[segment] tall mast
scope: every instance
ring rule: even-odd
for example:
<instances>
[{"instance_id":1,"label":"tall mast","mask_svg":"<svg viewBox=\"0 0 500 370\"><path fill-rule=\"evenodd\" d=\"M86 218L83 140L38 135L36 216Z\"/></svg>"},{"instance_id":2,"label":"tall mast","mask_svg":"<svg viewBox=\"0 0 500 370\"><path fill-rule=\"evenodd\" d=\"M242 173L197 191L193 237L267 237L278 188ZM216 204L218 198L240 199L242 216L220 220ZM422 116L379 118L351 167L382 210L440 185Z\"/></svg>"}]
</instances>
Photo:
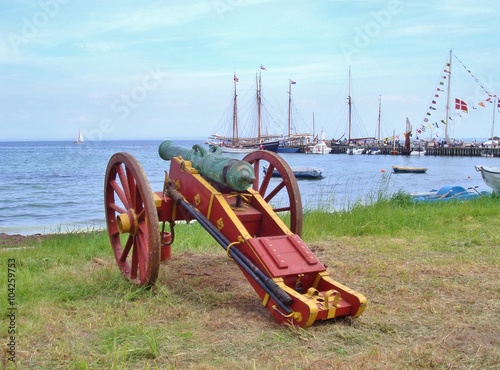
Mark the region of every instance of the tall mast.
<instances>
[{"instance_id":1,"label":"tall mast","mask_svg":"<svg viewBox=\"0 0 500 370\"><path fill-rule=\"evenodd\" d=\"M351 141L351 123L352 125L351 118L352 103L351 94L351 70L349 65L349 72L348 91L348 98L347 96L348 104L348 143L352 142Z\"/></svg>"},{"instance_id":2,"label":"tall mast","mask_svg":"<svg viewBox=\"0 0 500 370\"><path fill-rule=\"evenodd\" d=\"M377 137L378 143L380 143L381 129L381 95L379 95L379 101L378 118L378 133Z\"/></svg>"},{"instance_id":3,"label":"tall mast","mask_svg":"<svg viewBox=\"0 0 500 370\"><path fill-rule=\"evenodd\" d=\"M449 54L448 70L448 74L447 95L446 111L445 122L445 139L448 144L452 144L452 142L449 137L448 134L448 125L450 108L450 104L451 82L452 54L452 50L451 48Z\"/></svg>"},{"instance_id":4,"label":"tall mast","mask_svg":"<svg viewBox=\"0 0 500 370\"><path fill-rule=\"evenodd\" d=\"M239 133L238 135L238 124L237 103L237 99L236 84L238 79L237 78L235 72L234 73L234 79L233 77L234 83L234 92L233 113L233 132L232 143L233 145L237 145Z\"/></svg>"},{"instance_id":5,"label":"tall mast","mask_svg":"<svg viewBox=\"0 0 500 370\"><path fill-rule=\"evenodd\" d=\"M261 140L261 71L260 69L258 74L257 81L257 128L258 130L257 135L257 139L259 143Z\"/></svg>"},{"instance_id":6,"label":"tall mast","mask_svg":"<svg viewBox=\"0 0 500 370\"><path fill-rule=\"evenodd\" d=\"M312 121L313 129L313 133L312 138L314 141L315 135L315 124L314 113L313 111Z\"/></svg>"},{"instance_id":7,"label":"tall mast","mask_svg":"<svg viewBox=\"0 0 500 370\"><path fill-rule=\"evenodd\" d=\"M290 138L291 132L291 81L289 78L289 88L288 92L289 96L288 107L288 138Z\"/></svg>"},{"instance_id":8,"label":"tall mast","mask_svg":"<svg viewBox=\"0 0 500 370\"><path fill-rule=\"evenodd\" d=\"M491 132L492 148L493 146L494 136L494 132L495 114L495 110L497 109L498 103L498 99L497 95L495 95L493 103L494 103L493 107L493 111L492 124Z\"/></svg>"}]
</instances>

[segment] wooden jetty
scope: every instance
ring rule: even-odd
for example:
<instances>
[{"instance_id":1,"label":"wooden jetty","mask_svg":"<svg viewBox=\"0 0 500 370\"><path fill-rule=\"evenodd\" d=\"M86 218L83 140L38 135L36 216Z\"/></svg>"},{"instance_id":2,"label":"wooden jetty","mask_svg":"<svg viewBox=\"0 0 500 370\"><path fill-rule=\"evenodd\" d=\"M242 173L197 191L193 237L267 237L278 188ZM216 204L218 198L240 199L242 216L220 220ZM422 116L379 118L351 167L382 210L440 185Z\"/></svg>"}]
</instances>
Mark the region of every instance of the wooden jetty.
<instances>
[{"instance_id":1,"label":"wooden jetty","mask_svg":"<svg viewBox=\"0 0 500 370\"><path fill-rule=\"evenodd\" d=\"M439 146L435 147L430 146L425 148L426 152L425 156L448 156L471 157L491 156L491 154L495 157L500 157L500 147L491 148L476 146L465 146L443 147ZM375 146L371 145L365 147L368 149L380 149L380 154L387 155L392 155L393 152L399 155L404 155L410 153L404 153L404 148L401 146L391 147L393 146ZM348 145L335 145L331 145L332 150L331 150L330 154L346 154L349 147Z\"/></svg>"}]
</instances>

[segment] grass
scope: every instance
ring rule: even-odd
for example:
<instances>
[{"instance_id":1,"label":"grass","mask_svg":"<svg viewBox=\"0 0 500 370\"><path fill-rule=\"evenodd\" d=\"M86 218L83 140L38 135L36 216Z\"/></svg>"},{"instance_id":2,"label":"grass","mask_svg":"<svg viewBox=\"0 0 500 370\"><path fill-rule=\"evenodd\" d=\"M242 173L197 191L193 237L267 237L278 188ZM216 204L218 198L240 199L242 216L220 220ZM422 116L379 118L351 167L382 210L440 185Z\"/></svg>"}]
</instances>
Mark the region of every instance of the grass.
<instances>
[{"instance_id":1,"label":"grass","mask_svg":"<svg viewBox=\"0 0 500 370\"><path fill-rule=\"evenodd\" d=\"M6 287L7 259L15 258L17 266L16 276L17 334L16 363L10 363L3 355L3 366L10 369L357 369L496 369L500 360L500 305L499 251L500 239L500 198L484 198L462 203L414 204L403 194L397 194L390 199L378 198L369 206L353 205L349 211L330 213L320 210L306 212L302 238L324 264L335 279L366 295L369 306L358 319L347 318L317 324L307 329L279 326L260 305L256 295L237 267L198 224L177 225L172 260L162 264L157 285L152 291L132 286L118 272L105 232L70 233L26 238L15 244L0 244L1 275L0 286ZM0 304L0 334L3 343L8 343L7 294L5 289Z\"/></svg>"}]
</instances>

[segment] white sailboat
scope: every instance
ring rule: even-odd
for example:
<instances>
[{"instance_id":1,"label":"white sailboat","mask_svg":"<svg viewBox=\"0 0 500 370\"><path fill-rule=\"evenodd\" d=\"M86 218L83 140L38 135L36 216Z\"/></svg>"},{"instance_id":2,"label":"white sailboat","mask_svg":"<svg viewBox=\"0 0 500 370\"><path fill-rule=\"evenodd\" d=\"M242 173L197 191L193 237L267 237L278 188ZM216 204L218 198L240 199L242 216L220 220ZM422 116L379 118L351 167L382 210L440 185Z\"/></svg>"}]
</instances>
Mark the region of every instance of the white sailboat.
<instances>
[{"instance_id":1,"label":"white sailboat","mask_svg":"<svg viewBox=\"0 0 500 370\"><path fill-rule=\"evenodd\" d=\"M77 139L74 143L77 144L82 144L84 141L83 136L80 130L78 130Z\"/></svg>"}]
</instances>

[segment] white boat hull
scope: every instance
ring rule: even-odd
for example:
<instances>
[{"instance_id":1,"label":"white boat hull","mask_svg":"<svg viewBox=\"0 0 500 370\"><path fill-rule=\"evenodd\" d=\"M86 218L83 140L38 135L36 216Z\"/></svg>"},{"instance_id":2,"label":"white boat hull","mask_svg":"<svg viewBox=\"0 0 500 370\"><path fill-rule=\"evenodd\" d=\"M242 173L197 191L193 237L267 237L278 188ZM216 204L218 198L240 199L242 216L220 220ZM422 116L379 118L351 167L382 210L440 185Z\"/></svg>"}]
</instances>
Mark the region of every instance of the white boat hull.
<instances>
[{"instance_id":1,"label":"white boat hull","mask_svg":"<svg viewBox=\"0 0 500 370\"><path fill-rule=\"evenodd\" d=\"M331 152L331 148L329 147L324 143L320 143L313 146L308 147L308 153L313 154L319 154L321 155L328 154Z\"/></svg>"},{"instance_id":2,"label":"white boat hull","mask_svg":"<svg viewBox=\"0 0 500 370\"><path fill-rule=\"evenodd\" d=\"M245 154L246 153L250 153L259 150L258 148L240 148L223 146L219 146L220 150L225 153L241 153Z\"/></svg>"},{"instance_id":3,"label":"white boat hull","mask_svg":"<svg viewBox=\"0 0 500 370\"><path fill-rule=\"evenodd\" d=\"M412 150L410 153L411 156L424 156L426 154L425 150Z\"/></svg>"},{"instance_id":4,"label":"white boat hull","mask_svg":"<svg viewBox=\"0 0 500 370\"><path fill-rule=\"evenodd\" d=\"M500 193L500 167L494 167L478 165L479 166L475 166L476 170L480 172L482 176L483 180L487 186L493 189L496 193Z\"/></svg>"},{"instance_id":5,"label":"white boat hull","mask_svg":"<svg viewBox=\"0 0 500 370\"><path fill-rule=\"evenodd\" d=\"M347 152L347 154L352 155L359 155L364 154L365 151L364 148L349 148Z\"/></svg>"}]
</instances>

